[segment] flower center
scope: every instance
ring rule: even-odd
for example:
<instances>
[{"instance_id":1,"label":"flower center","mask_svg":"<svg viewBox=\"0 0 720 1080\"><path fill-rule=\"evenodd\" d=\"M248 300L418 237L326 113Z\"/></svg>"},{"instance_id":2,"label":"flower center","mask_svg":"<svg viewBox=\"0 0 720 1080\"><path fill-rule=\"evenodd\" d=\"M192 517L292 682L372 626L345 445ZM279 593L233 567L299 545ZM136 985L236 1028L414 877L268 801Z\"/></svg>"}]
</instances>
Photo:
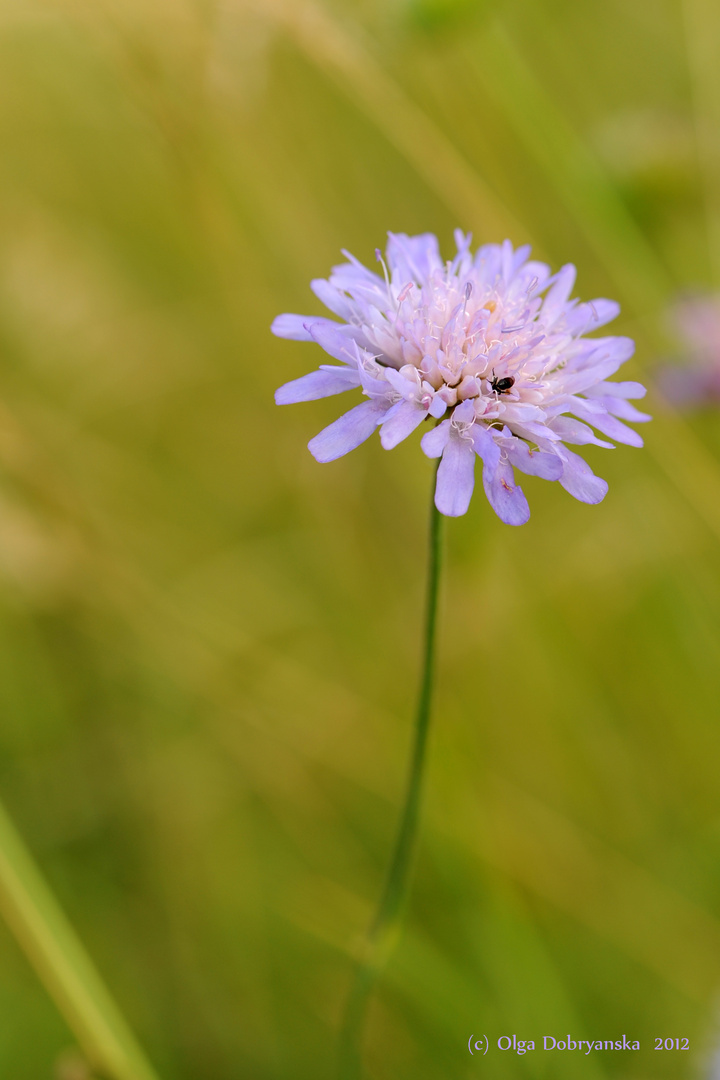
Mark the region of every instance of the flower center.
<instances>
[{"instance_id":1,"label":"flower center","mask_svg":"<svg viewBox=\"0 0 720 1080\"><path fill-rule=\"evenodd\" d=\"M449 407L472 396L487 398L486 408L496 404L500 395L518 398L518 381L533 333L533 322L540 303L529 300L531 289L521 290L514 299L502 296L472 271L462 277L453 274L449 266L435 271L423 285L410 280L399 287L388 284L388 295L392 305L379 314L380 320L364 328L368 336L392 365L400 369L409 365L421 372L423 380L441 394Z\"/></svg>"}]
</instances>

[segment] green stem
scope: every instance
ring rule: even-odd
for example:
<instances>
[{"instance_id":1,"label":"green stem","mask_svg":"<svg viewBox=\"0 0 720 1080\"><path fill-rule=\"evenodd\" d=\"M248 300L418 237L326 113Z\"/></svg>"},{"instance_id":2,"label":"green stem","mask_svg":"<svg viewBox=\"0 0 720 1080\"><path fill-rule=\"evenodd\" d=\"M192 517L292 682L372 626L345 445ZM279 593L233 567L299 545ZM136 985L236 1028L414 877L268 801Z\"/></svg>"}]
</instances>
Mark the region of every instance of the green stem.
<instances>
[{"instance_id":1,"label":"green stem","mask_svg":"<svg viewBox=\"0 0 720 1080\"><path fill-rule=\"evenodd\" d=\"M147 1061L81 943L78 939L3 807L0 804L0 911L76 1038L90 1066L109 1080L157 1080L157 1075Z\"/></svg>"},{"instance_id":2,"label":"green stem","mask_svg":"<svg viewBox=\"0 0 720 1080\"><path fill-rule=\"evenodd\" d=\"M340 1041L340 1080L359 1080L362 1074L361 1044L367 1006L375 983L391 951L399 932L403 906L409 890L410 876L416 844L426 754L435 661L435 637L441 554L440 545L442 516L434 506L435 469L430 517L427 590L423 658L413 744L404 803L401 815L392 858L379 904L367 934L346 1010Z\"/></svg>"}]
</instances>

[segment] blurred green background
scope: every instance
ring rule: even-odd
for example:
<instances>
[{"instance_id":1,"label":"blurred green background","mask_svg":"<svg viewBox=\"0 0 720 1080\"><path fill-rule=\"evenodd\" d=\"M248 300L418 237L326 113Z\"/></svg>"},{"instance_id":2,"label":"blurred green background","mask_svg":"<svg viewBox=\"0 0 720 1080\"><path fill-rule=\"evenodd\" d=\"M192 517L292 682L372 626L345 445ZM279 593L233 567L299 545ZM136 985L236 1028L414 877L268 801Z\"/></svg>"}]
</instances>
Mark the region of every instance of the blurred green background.
<instances>
[{"instance_id":1,"label":"blurred green background","mask_svg":"<svg viewBox=\"0 0 720 1080\"><path fill-rule=\"evenodd\" d=\"M666 305L678 291L720 285L720 12L709 0L363 0L358 4L285 0L1 0L0 18L0 790L11 814L164 1080L324 1080L332 1075L338 1024L358 943L379 893L401 797L418 665L430 466L412 438L388 455L376 439L334 465L317 466L304 444L339 412L338 399L277 410L273 388L318 364L319 349L272 338L267 327L279 311L322 312L307 283L328 273L343 246L369 264L388 231L436 231L449 254L454 226L472 230L476 241L530 240L538 257L579 266L578 295L618 297L624 310L616 328L639 342L626 376L650 382L656 360L679 350L663 329ZM421 849L405 931L369 1014L367 1066L371 1080L696 1078L717 1041L720 992L720 414L674 417L651 391L646 449L586 450L611 492L599 508L578 504L557 485L524 478L533 518L522 530L502 526L479 493L465 518L448 522L439 675ZM70 1075L61 1059L74 1040L6 927L0 925L0 1076L23 1080ZM640 1039L640 1053L467 1053L468 1036L566 1037ZM657 1037L689 1037L690 1052L653 1051Z\"/></svg>"}]
</instances>

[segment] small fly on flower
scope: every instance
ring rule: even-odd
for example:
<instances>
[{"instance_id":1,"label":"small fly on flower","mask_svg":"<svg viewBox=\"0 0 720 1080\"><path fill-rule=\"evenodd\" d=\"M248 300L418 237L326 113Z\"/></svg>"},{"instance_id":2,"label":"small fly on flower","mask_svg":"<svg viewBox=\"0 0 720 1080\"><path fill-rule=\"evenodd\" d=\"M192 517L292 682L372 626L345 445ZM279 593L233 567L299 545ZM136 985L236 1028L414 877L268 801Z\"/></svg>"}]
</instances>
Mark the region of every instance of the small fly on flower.
<instances>
[{"instance_id":1,"label":"small fly on flower","mask_svg":"<svg viewBox=\"0 0 720 1080\"><path fill-rule=\"evenodd\" d=\"M493 369L493 377L490 384L492 389L499 394L507 393L513 386L515 382L514 376L499 378L498 380Z\"/></svg>"}]
</instances>

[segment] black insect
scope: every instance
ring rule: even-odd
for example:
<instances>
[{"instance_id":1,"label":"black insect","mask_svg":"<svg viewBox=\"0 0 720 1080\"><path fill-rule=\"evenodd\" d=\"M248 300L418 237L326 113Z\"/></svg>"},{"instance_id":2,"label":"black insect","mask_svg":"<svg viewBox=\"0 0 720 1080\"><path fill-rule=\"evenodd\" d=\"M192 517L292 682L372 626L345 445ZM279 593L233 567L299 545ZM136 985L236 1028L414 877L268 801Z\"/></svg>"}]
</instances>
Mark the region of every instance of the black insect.
<instances>
[{"instance_id":1,"label":"black insect","mask_svg":"<svg viewBox=\"0 0 720 1080\"><path fill-rule=\"evenodd\" d=\"M498 379L493 373L493 378L490 383L491 389L499 394L506 393L511 389L515 381L514 377L509 376Z\"/></svg>"}]
</instances>

